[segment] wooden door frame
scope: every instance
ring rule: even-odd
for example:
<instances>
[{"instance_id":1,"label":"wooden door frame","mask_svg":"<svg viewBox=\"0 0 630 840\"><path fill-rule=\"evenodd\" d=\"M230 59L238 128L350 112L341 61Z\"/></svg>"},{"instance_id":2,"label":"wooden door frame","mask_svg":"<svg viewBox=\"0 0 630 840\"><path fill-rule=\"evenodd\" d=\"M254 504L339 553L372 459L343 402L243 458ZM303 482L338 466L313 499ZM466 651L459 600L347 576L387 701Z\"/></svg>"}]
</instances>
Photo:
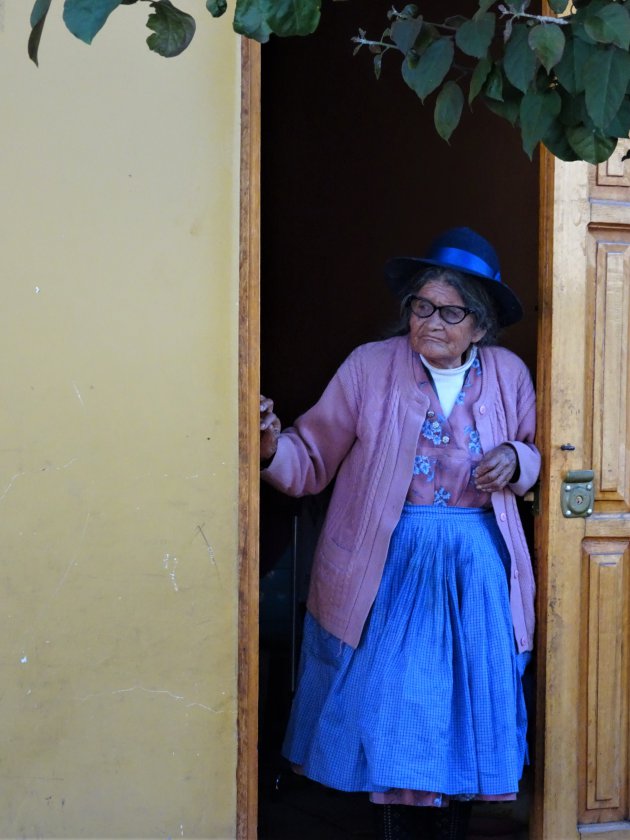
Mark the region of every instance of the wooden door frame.
<instances>
[{"instance_id":1,"label":"wooden door frame","mask_svg":"<svg viewBox=\"0 0 630 840\"><path fill-rule=\"evenodd\" d=\"M258 743L258 680L259 511L260 281L260 117L261 61L259 44L243 37L241 47L241 115L239 293L239 369L238 378L239 453L238 550L239 574L238 633L238 707L237 720L236 835L239 840L253 840L257 837Z\"/></svg>"},{"instance_id":2,"label":"wooden door frame","mask_svg":"<svg viewBox=\"0 0 630 840\"><path fill-rule=\"evenodd\" d=\"M554 157L541 147L539 183L540 188L539 211L539 257L537 378L536 382L538 411L537 426L537 443L542 453L547 452L550 435L550 415L544 408L548 401L543 397L550 392L550 368L546 354L540 352L542 347L550 347L551 329L553 274L553 253ZM547 633L545 605L548 599L549 582L544 548L547 544L549 520L547 516L540 514L535 523L536 582L537 586L536 625L536 727L534 761L534 788L530 827L530 836L533 840L544 836L544 785L545 725L546 717ZM538 506L541 512L548 509L549 485L547 459L542 460Z\"/></svg>"},{"instance_id":3,"label":"wooden door frame","mask_svg":"<svg viewBox=\"0 0 630 840\"><path fill-rule=\"evenodd\" d=\"M563 519L560 514L560 485L566 470L580 466L584 448L581 406L584 346L577 340L569 347L565 323L584 324L584 286L587 274L584 249L575 217L582 215L586 196L587 164L557 162L549 152L541 148L539 224L539 320L537 376L538 417L537 442L543 456L535 545L537 588L537 686L534 788L530 829L532 840L573 840L578 837L578 708L580 647L579 624L579 566L567 572L565 559L570 550L578 558L583 531L579 522ZM563 442L575 446L575 451L561 451Z\"/></svg>"},{"instance_id":4,"label":"wooden door frame","mask_svg":"<svg viewBox=\"0 0 630 840\"><path fill-rule=\"evenodd\" d=\"M260 45L243 37L241 51L241 119L239 315L239 512L238 692L236 806L236 835L239 840L254 840L257 834L258 788L258 716L259 478L260 304L260 216L261 62ZM534 772L534 792L530 836L536 840L558 838L552 831L576 813L572 803L577 791L575 772L565 763L567 739L549 738L548 727L556 724L548 709L545 688L547 667L561 666L566 647L549 649L548 616L549 591L556 583L550 579L545 554L540 550L538 557L538 676L537 737ZM538 387L539 396L539 439L543 452L548 452L551 432L551 413L547 396L550 392L548 362L552 336L553 264L555 196L554 157L542 149L540 168ZM555 481L549 462L544 459L541 480L541 510L549 510L550 489ZM546 544L550 519L542 515L537 525L536 544L540 548ZM552 778L554 782L553 797L548 783ZM559 808L559 821L551 815Z\"/></svg>"}]
</instances>

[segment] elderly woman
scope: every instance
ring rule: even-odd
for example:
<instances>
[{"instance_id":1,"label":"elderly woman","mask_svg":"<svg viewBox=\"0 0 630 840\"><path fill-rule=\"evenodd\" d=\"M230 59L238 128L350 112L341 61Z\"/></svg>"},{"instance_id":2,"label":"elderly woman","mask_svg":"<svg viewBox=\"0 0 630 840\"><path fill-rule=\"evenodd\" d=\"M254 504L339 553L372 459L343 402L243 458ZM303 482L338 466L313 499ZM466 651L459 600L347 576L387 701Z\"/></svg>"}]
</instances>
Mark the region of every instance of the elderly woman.
<instances>
[{"instance_id":1,"label":"elderly woman","mask_svg":"<svg viewBox=\"0 0 630 840\"><path fill-rule=\"evenodd\" d=\"M534 445L535 397L529 373L520 358L494 344L499 329L523 316L517 297L501 281L496 253L490 243L468 228L454 228L435 240L425 258L395 258L386 265L387 282L402 297L402 328L396 337L358 347L341 366L315 406L282 432L271 401L261 396L261 453L264 480L292 496L317 493L335 479L335 487L315 555L307 607L299 680L284 746L285 756L305 776L342 791L368 791L378 817L380 838L464 838L472 800L514 800L526 757L526 714L520 675L533 644L534 584L531 563L515 499L535 483L541 461Z\"/></svg>"}]
</instances>

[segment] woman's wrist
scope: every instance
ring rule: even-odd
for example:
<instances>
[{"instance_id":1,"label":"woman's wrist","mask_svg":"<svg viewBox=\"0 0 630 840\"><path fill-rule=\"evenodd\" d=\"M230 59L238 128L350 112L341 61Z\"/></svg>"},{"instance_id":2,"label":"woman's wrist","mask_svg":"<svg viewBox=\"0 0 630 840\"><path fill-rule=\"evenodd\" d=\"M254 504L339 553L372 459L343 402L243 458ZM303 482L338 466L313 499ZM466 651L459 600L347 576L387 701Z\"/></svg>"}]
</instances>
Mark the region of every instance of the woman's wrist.
<instances>
[{"instance_id":1,"label":"woman's wrist","mask_svg":"<svg viewBox=\"0 0 630 840\"><path fill-rule=\"evenodd\" d=\"M506 441L504 445L510 448L514 454L515 458L515 466L512 475L508 481L509 484L517 482L520 477L520 466L518 454L516 447L512 444Z\"/></svg>"}]
</instances>

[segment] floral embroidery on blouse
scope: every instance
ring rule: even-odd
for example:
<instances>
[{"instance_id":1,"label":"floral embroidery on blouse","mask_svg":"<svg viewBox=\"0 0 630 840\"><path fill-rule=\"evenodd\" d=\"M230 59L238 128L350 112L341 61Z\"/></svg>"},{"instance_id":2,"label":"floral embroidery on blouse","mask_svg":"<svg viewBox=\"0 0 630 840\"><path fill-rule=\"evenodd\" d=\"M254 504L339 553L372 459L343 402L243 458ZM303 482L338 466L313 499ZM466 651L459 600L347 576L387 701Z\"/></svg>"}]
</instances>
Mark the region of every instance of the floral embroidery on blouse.
<instances>
[{"instance_id":1,"label":"floral embroidery on blouse","mask_svg":"<svg viewBox=\"0 0 630 840\"><path fill-rule=\"evenodd\" d=\"M478 431L472 426L468 425L463 429L469 438L468 448L471 453L476 454L482 454L481 444Z\"/></svg>"},{"instance_id":2,"label":"floral embroidery on blouse","mask_svg":"<svg viewBox=\"0 0 630 840\"><path fill-rule=\"evenodd\" d=\"M427 480L428 481L432 481L434 477L434 469L431 460L428 456L423 455L419 456L415 456L413 473L416 475L425 475Z\"/></svg>"},{"instance_id":3,"label":"floral embroidery on blouse","mask_svg":"<svg viewBox=\"0 0 630 840\"><path fill-rule=\"evenodd\" d=\"M446 506L448 501L451 497L451 493L441 486L439 489L435 491L434 498L434 506Z\"/></svg>"},{"instance_id":4,"label":"floral embroidery on blouse","mask_svg":"<svg viewBox=\"0 0 630 840\"><path fill-rule=\"evenodd\" d=\"M419 421L420 429L416 450L414 454L407 500L412 505L430 505L444 509L451 507L482 508L489 506L490 496L476 487L475 470L483 453L481 441L475 424L474 407L480 398L483 379L482 364L475 358L464 376L451 412L447 420L439 402L439 396L418 356L418 373L417 384L427 398L426 415Z\"/></svg>"},{"instance_id":5,"label":"floral embroidery on blouse","mask_svg":"<svg viewBox=\"0 0 630 840\"><path fill-rule=\"evenodd\" d=\"M462 389L458 394L455 401L455 405L463 405L465 400L465 393L467 389L471 388L473 382L472 378L474 373L477 377L481 375L481 366L478 358L475 358L470 367L463 382Z\"/></svg>"},{"instance_id":6,"label":"floral embroidery on blouse","mask_svg":"<svg viewBox=\"0 0 630 840\"><path fill-rule=\"evenodd\" d=\"M438 419L433 421L426 419L423 424L421 432L424 438L431 440L434 446L438 446L442 441L443 434L442 427L442 423L446 423L446 419L440 415Z\"/></svg>"}]
</instances>

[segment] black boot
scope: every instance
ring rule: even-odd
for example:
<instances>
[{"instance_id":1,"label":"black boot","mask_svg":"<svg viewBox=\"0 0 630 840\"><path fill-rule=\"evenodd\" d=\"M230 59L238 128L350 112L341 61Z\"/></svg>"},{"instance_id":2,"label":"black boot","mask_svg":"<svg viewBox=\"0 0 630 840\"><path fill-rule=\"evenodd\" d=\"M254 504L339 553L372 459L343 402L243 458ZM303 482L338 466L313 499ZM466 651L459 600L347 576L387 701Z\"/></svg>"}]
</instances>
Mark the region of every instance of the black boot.
<instances>
[{"instance_id":1,"label":"black boot","mask_svg":"<svg viewBox=\"0 0 630 840\"><path fill-rule=\"evenodd\" d=\"M455 800L451 799L448 807L444 808L436 808L433 816L434 834L433 833L434 840L466 840L468 826L472 809L472 802Z\"/></svg>"},{"instance_id":2,"label":"black boot","mask_svg":"<svg viewBox=\"0 0 630 840\"><path fill-rule=\"evenodd\" d=\"M373 805L375 817L376 835L377 840L417 840L415 808L411 806L386 804L388 805Z\"/></svg>"}]
</instances>

